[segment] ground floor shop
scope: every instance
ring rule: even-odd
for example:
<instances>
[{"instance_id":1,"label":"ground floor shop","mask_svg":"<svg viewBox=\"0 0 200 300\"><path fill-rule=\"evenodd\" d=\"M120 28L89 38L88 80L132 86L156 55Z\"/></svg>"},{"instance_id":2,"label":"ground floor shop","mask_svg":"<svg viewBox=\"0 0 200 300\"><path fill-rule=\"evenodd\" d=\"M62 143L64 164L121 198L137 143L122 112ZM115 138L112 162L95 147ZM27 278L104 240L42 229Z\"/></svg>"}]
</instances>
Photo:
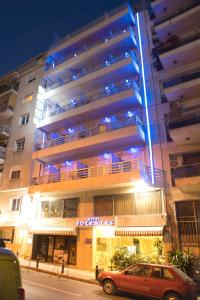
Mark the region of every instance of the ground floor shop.
<instances>
[{"instance_id":1,"label":"ground floor shop","mask_svg":"<svg viewBox=\"0 0 200 300\"><path fill-rule=\"evenodd\" d=\"M72 265L76 265L77 249L77 237L73 236L55 235L35 234L33 235L32 254L32 259L36 259L39 255L40 261L44 262L61 263L64 258L65 263Z\"/></svg>"}]
</instances>

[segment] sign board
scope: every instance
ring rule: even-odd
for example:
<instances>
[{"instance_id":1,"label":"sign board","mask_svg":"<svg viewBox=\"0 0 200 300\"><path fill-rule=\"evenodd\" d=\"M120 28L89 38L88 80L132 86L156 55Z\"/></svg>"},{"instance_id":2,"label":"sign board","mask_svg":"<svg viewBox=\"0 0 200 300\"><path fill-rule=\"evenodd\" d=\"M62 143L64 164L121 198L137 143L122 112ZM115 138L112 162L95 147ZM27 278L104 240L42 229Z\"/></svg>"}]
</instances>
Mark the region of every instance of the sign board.
<instances>
[{"instance_id":1,"label":"sign board","mask_svg":"<svg viewBox=\"0 0 200 300\"><path fill-rule=\"evenodd\" d=\"M108 219L97 217L90 217L84 220L79 220L76 222L76 226L81 227L87 227L104 226L114 226L114 220L112 219Z\"/></svg>"}]
</instances>

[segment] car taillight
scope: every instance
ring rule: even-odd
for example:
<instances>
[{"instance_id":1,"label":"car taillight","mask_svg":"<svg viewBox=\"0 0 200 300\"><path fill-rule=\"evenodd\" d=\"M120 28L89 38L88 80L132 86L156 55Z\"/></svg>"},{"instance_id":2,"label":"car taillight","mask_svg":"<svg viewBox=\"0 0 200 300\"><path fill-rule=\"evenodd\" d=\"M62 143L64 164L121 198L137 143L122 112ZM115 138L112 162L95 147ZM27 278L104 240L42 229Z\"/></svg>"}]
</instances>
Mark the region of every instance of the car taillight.
<instances>
[{"instance_id":1,"label":"car taillight","mask_svg":"<svg viewBox=\"0 0 200 300\"><path fill-rule=\"evenodd\" d=\"M19 299L21 300L25 300L25 292L24 288L20 287L21 288L18 288Z\"/></svg>"}]
</instances>

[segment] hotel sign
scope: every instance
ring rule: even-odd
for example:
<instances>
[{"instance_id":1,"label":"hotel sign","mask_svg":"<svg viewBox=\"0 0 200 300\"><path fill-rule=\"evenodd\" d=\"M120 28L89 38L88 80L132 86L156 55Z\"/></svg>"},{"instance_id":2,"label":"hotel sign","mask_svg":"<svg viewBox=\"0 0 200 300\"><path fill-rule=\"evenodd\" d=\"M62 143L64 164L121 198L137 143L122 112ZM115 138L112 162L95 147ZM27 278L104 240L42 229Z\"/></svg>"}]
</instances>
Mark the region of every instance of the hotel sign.
<instances>
[{"instance_id":1,"label":"hotel sign","mask_svg":"<svg viewBox=\"0 0 200 300\"><path fill-rule=\"evenodd\" d=\"M76 226L81 227L87 227L104 226L113 226L114 224L114 220L112 219L106 219L98 217L90 217L85 220L79 220L76 222Z\"/></svg>"}]
</instances>

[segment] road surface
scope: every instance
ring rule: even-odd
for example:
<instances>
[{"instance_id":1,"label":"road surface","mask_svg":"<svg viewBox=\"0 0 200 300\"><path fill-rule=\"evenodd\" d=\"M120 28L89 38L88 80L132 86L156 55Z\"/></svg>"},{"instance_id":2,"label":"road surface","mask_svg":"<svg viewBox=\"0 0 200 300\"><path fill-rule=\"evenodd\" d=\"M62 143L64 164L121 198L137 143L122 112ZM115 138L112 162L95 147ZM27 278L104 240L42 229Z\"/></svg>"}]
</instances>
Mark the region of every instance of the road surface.
<instances>
[{"instance_id":1,"label":"road surface","mask_svg":"<svg viewBox=\"0 0 200 300\"><path fill-rule=\"evenodd\" d=\"M59 277L46 274L34 271L22 269L22 278L23 286L25 289L26 296L26 300L80 300L84 299L91 300L99 300L112 299L118 300L137 299L128 295L122 294L115 296L106 295L100 286L87 283Z\"/></svg>"}]
</instances>

